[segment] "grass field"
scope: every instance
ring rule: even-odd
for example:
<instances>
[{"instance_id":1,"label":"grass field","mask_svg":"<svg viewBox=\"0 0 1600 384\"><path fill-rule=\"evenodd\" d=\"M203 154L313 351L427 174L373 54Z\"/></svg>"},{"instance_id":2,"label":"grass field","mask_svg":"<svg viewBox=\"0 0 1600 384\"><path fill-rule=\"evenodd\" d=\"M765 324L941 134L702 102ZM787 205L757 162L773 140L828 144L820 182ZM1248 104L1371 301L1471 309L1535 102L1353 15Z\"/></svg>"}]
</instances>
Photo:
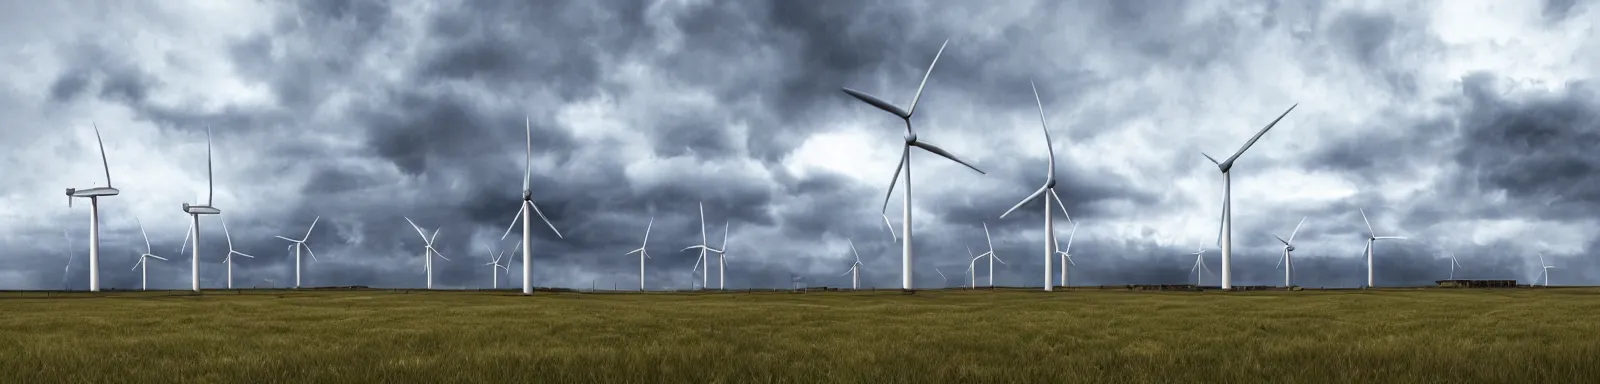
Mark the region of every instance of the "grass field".
<instances>
[{"instance_id":1,"label":"grass field","mask_svg":"<svg viewBox=\"0 0 1600 384\"><path fill-rule=\"evenodd\" d=\"M1062 383L1066 382L1267 383L1598 383L1600 373L1600 288L1562 289L1285 291L1270 292L994 291L773 293L539 294L528 298L507 292L269 291L192 295L176 292L76 294L0 293L0 383L175 382L248 383L750 383L773 382L840 383Z\"/></svg>"}]
</instances>

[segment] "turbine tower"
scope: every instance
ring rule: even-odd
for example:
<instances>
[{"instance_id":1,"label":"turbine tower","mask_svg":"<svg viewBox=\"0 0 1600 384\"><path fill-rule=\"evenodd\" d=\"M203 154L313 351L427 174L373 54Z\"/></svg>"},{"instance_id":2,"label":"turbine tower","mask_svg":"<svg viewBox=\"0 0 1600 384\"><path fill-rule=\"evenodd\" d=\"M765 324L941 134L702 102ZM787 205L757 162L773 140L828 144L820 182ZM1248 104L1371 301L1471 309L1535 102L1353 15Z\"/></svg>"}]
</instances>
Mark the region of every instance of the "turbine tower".
<instances>
[{"instance_id":1,"label":"turbine tower","mask_svg":"<svg viewBox=\"0 0 1600 384\"><path fill-rule=\"evenodd\" d=\"M305 235L300 239L294 239L281 236L274 236L280 239L288 241L292 243L289 247L294 251L295 263L295 281L294 288L298 289L301 288L301 276L302 272L301 259L302 259L301 252L302 247L316 262L316 257L309 247L305 243L308 239L318 221L320 220L320 216L316 216Z\"/></svg>"},{"instance_id":2,"label":"turbine tower","mask_svg":"<svg viewBox=\"0 0 1600 384\"><path fill-rule=\"evenodd\" d=\"M211 130L207 127L207 165L208 191L206 205L192 205L184 202L182 206L184 212L191 216L191 222L184 242L188 245L188 239L193 238L194 247L191 257L191 281L192 291L200 292L200 281L198 271L199 261L199 221L200 215L220 215L221 211L213 206L214 186L212 160L212 148ZM183 252L182 246L179 252Z\"/></svg>"},{"instance_id":3,"label":"turbine tower","mask_svg":"<svg viewBox=\"0 0 1600 384\"><path fill-rule=\"evenodd\" d=\"M988 271L990 288L995 287L993 274L995 261L999 260L1002 265L1007 265L1004 261L998 259L993 247L989 232L985 223L983 223L986 237L986 241L989 247L989 251L977 256L982 257L987 256L989 259ZM1045 282L1048 286L1048 281Z\"/></svg>"},{"instance_id":4,"label":"turbine tower","mask_svg":"<svg viewBox=\"0 0 1600 384\"><path fill-rule=\"evenodd\" d=\"M254 258L255 257L235 250L231 241L231 233L230 235L224 219L219 216L219 220L221 221L223 227L228 248L228 254L224 261L227 266L227 276L226 283L227 289L233 289L232 282L232 275L233 255L238 255L250 258Z\"/></svg>"},{"instance_id":5,"label":"turbine tower","mask_svg":"<svg viewBox=\"0 0 1600 384\"><path fill-rule=\"evenodd\" d=\"M1299 104L1294 104L1277 118L1263 128L1228 159L1220 162L1203 152L1201 154L1216 165L1222 174L1224 187L1223 204L1219 225L1218 244L1221 250L1222 258L1221 289L1228 290L1232 288L1231 279L1231 169L1237 158L1254 144L1262 136Z\"/></svg>"},{"instance_id":6,"label":"turbine tower","mask_svg":"<svg viewBox=\"0 0 1600 384\"><path fill-rule=\"evenodd\" d=\"M148 259L151 258L167 261L167 259L153 254L150 242L141 222L135 217L136 222L141 230L141 234L146 244L147 248L146 252L141 254L133 269L139 269L141 272L141 290L147 290L147 273Z\"/></svg>"},{"instance_id":7,"label":"turbine tower","mask_svg":"<svg viewBox=\"0 0 1600 384\"><path fill-rule=\"evenodd\" d=\"M948 42L946 40L931 63L908 108L902 109L888 102L871 95L848 88L841 89L846 93L864 102L901 118L905 124L904 144L902 146L902 156L885 197L882 213L885 217L888 201L901 174L905 173L902 232L902 289L909 290L913 289L912 230L912 200L910 158L911 148L916 147L956 162L983 174L984 172L936 146L919 140L911 124L911 120L927 80Z\"/></svg>"},{"instance_id":8,"label":"turbine tower","mask_svg":"<svg viewBox=\"0 0 1600 384\"><path fill-rule=\"evenodd\" d=\"M717 253L719 256L719 290L725 290L725 282L726 258L729 236L729 231L731 222L725 221L724 241L720 249L710 249L709 251Z\"/></svg>"},{"instance_id":9,"label":"turbine tower","mask_svg":"<svg viewBox=\"0 0 1600 384\"><path fill-rule=\"evenodd\" d=\"M525 116L525 127L527 150L525 156L525 174L522 193L522 200L517 213L500 240L504 240L520 219L522 226L522 247L523 285L522 289L524 295L530 295L533 291L531 280L531 216L528 212L530 209L546 223L559 238L563 238L559 231L553 225L542 213L532 199L530 186L531 180L531 118Z\"/></svg>"},{"instance_id":10,"label":"turbine tower","mask_svg":"<svg viewBox=\"0 0 1600 384\"><path fill-rule=\"evenodd\" d=\"M102 197L117 196L121 191L112 186L109 170L108 161L105 154L103 143L97 125L93 125L102 160L103 169L106 176L107 186L82 189L72 188L66 188L65 193L68 199L70 209L74 197L90 199L91 208L89 238L89 291L94 292L100 291L99 284L99 257L100 253L99 238L99 228L100 224L98 208L98 199Z\"/></svg>"},{"instance_id":11,"label":"turbine tower","mask_svg":"<svg viewBox=\"0 0 1600 384\"><path fill-rule=\"evenodd\" d=\"M1275 268L1282 267L1285 273L1284 287L1288 288L1292 286L1292 270L1293 272L1292 253L1296 248L1292 245L1293 239L1303 224L1307 217L1303 217L1300 222L1291 233L1291 236L1286 240L1276 235L1272 235L1284 245L1283 250L1284 254Z\"/></svg>"},{"instance_id":12,"label":"turbine tower","mask_svg":"<svg viewBox=\"0 0 1600 384\"><path fill-rule=\"evenodd\" d=\"M1359 209L1364 221L1369 229L1369 235L1367 240L1366 249L1367 275L1367 287L1374 287L1373 256L1373 244L1376 240L1393 239L1405 239L1404 237L1390 236L1383 236L1385 237L1376 236L1369 221L1364 213L1364 209Z\"/></svg>"},{"instance_id":13,"label":"turbine tower","mask_svg":"<svg viewBox=\"0 0 1600 384\"><path fill-rule=\"evenodd\" d=\"M861 263L858 253L853 245L853 240L847 239L849 245L855 258L855 260L851 267L844 273L840 275L852 275L852 290L859 290L859 275Z\"/></svg>"},{"instance_id":14,"label":"turbine tower","mask_svg":"<svg viewBox=\"0 0 1600 384\"><path fill-rule=\"evenodd\" d=\"M983 255L973 255L970 247L966 247L968 253L971 258L969 261L969 269L968 267L970 289L976 289L975 262L983 257Z\"/></svg>"},{"instance_id":15,"label":"turbine tower","mask_svg":"<svg viewBox=\"0 0 1600 384\"><path fill-rule=\"evenodd\" d=\"M1051 206L1052 199L1061 206L1061 210L1070 223L1071 219L1054 188L1056 184L1055 171L1055 160L1053 154L1053 146L1050 137L1041 101L1036 88L1030 80L1030 85L1036 98L1047 150L1048 162L1046 179L1043 185L1033 193L1019 202L1000 216L1002 219L1025 204L1036 199L1042 199L1044 203L1044 230L1045 234L1044 257L1044 291L1053 291L1053 286L1050 281L1050 273L1052 269L1051 258L1057 255ZM1063 266L1063 276L1065 273L1065 266ZM1045 195L1047 191L1049 195Z\"/></svg>"},{"instance_id":16,"label":"turbine tower","mask_svg":"<svg viewBox=\"0 0 1600 384\"><path fill-rule=\"evenodd\" d=\"M441 228L437 228L432 236L425 234L423 230L407 217L405 218L419 234L423 239L425 243L424 265L426 276L426 289L433 289L432 284L433 280L432 271L432 257L437 256L446 261L451 261L445 257L434 248L434 241L438 233ZM526 276L523 281L527 281Z\"/></svg>"},{"instance_id":17,"label":"turbine tower","mask_svg":"<svg viewBox=\"0 0 1600 384\"><path fill-rule=\"evenodd\" d=\"M1203 262L1203 256L1204 250L1203 243L1197 247L1197 252L1193 253L1196 257L1194 266L1191 268L1191 272L1196 273L1196 287L1202 286L1201 279L1201 272L1211 272L1207 266Z\"/></svg>"},{"instance_id":18,"label":"turbine tower","mask_svg":"<svg viewBox=\"0 0 1600 384\"><path fill-rule=\"evenodd\" d=\"M1068 265L1076 265L1071 258L1070 250L1079 222L1073 222L1072 228L1069 234L1069 240L1065 249L1055 252L1060 257L1061 271L1060 279L1062 288L1068 287ZM1050 237L1055 238L1055 236Z\"/></svg>"},{"instance_id":19,"label":"turbine tower","mask_svg":"<svg viewBox=\"0 0 1600 384\"><path fill-rule=\"evenodd\" d=\"M639 253L640 259L639 289L641 292L645 290L645 260L649 258L646 248L648 244L649 234L653 226L653 216L647 224L647 228L644 239L640 248L636 249L625 254L626 255L630 255L634 253Z\"/></svg>"}]
</instances>

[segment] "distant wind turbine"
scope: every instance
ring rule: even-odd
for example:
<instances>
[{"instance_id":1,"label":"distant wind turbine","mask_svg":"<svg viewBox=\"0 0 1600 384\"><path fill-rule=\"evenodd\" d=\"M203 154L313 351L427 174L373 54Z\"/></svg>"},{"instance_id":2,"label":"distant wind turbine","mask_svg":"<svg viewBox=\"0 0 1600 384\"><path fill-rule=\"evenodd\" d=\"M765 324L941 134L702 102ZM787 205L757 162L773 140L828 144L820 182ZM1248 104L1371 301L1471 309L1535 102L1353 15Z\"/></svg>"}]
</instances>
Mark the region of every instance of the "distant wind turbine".
<instances>
[{"instance_id":1,"label":"distant wind turbine","mask_svg":"<svg viewBox=\"0 0 1600 384\"><path fill-rule=\"evenodd\" d=\"M1079 222L1074 222L1069 236L1069 240L1065 249L1055 252L1060 256L1061 272L1061 286L1065 288L1069 286L1068 276L1069 278L1068 265L1076 265L1071 258L1070 250ZM1055 236L1051 236L1054 240L1059 241Z\"/></svg>"},{"instance_id":2,"label":"distant wind turbine","mask_svg":"<svg viewBox=\"0 0 1600 384\"><path fill-rule=\"evenodd\" d=\"M218 217L221 222L224 230L228 248L228 254L224 261L227 266L227 281L226 279L227 289L233 289L232 282L232 277L233 255L237 255L251 258L255 257L235 250L231 241L231 236L226 225L226 221L220 216Z\"/></svg>"},{"instance_id":3,"label":"distant wind turbine","mask_svg":"<svg viewBox=\"0 0 1600 384\"><path fill-rule=\"evenodd\" d=\"M931 144L920 141L911 124L911 120L927 80L948 42L946 39L932 61L908 108L903 109L874 96L848 88L843 88L842 91L857 99L901 118L905 124L904 144L902 146L902 155L886 195L882 211L887 223L886 212L888 201L901 174L905 173L906 179L904 188L902 234L902 289L909 290L913 289L912 236L912 199L910 161L910 151L913 146L956 162L983 174L981 170L959 159L943 149Z\"/></svg>"},{"instance_id":4,"label":"distant wind turbine","mask_svg":"<svg viewBox=\"0 0 1600 384\"><path fill-rule=\"evenodd\" d=\"M630 255L637 252L640 256L639 262L640 264L639 283L639 289L641 292L645 290L645 260L650 258L646 249L648 242L650 232L653 226L653 216L647 224L646 232L641 247L625 254L626 255Z\"/></svg>"},{"instance_id":5,"label":"distant wind turbine","mask_svg":"<svg viewBox=\"0 0 1600 384\"><path fill-rule=\"evenodd\" d=\"M998 260L1003 265L1007 265L1004 261L998 258L994 250L987 225L983 223L986 237L986 242L989 247L989 251L979 255L979 257L988 256L989 258L989 264L988 268L990 289L991 288L995 287L993 274L994 270L994 262Z\"/></svg>"},{"instance_id":6,"label":"distant wind turbine","mask_svg":"<svg viewBox=\"0 0 1600 384\"><path fill-rule=\"evenodd\" d=\"M508 267L501 265L500 262L503 259L504 251L502 251L497 254L487 245L484 246L490 258L490 262L483 264L491 266L492 289L498 289L498 277L501 269L508 269Z\"/></svg>"},{"instance_id":7,"label":"distant wind turbine","mask_svg":"<svg viewBox=\"0 0 1600 384\"><path fill-rule=\"evenodd\" d=\"M1291 233L1291 236L1286 240L1274 234L1275 238L1284 244L1283 250L1284 254L1278 261L1279 265L1274 268L1282 267L1285 272L1284 288L1288 288L1292 286L1292 274L1293 270L1292 253L1295 249L1292 242L1299 229L1300 229L1307 217L1303 217L1300 222Z\"/></svg>"},{"instance_id":8,"label":"distant wind turbine","mask_svg":"<svg viewBox=\"0 0 1600 384\"><path fill-rule=\"evenodd\" d=\"M1405 239L1405 237L1389 236L1376 236L1369 221L1364 213L1364 209L1359 210L1369 230L1369 234L1366 245L1367 267L1367 287L1374 287L1373 256L1373 244L1376 240L1393 239Z\"/></svg>"},{"instance_id":9,"label":"distant wind turbine","mask_svg":"<svg viewBox=\"0 0 1600 384\"><path fill-rule=\"evenodd\" d=\"M1202 155L1212 162L1217 165L1223 177L1224 190L1218 237L1217 241L1221 251L1222 268L1221 279L1221 288L1225 290L1232 289L1231 278L1231 257L1232 253L1231 230L1231 169L1238 157L1248 149L1278 122L1298 105L1294 104L1277 118L1263 128L1231 156L1224 161L1219 162L1202 151Z\"/></svg>"},{"instance_id":10,"label":"distant wind turbine","mask_svg":"<svg viewBox=\"0 0 1600 384\"><path fill-rule=\"evenodd\" d=\"M193 239L193 248L191 258L191 289L195 292L199 292L201 283L198 271L199 261L199 219L201 215L221 215L221 210L213 206L214 186L212 159L212 146L211 131L208 126L206 133L207 137L207 167L208 191L206 205L192 205L188 203L183 203L182 208L184 212L191 216L191 222L185 238L184 245L189 244L189 238ZM184 252L181 246L179 253Z\"/></svg>"},{"instance_id":11,"label":"distant wind turbine","mask_svg":"<svg viewBox=\"0 0 1600 384\"><path fill-rule=\"evenodd\" d=\"M424 266L426 275L426 289L433 289L432 256L436 256L446 261L451 261L434 248L434 242L439 231L442 227L435 230L432 236L427 235L423 230L407 217L405 218L421 236L425 243ZM528 281L525 275L523 280Z\"/></svg>"},{"instance_id":12,"label":"distant wind turbine","mask_svg":"<svg viewBox=\"0 0 1600 384\"><path fill-rule=\"evenodd\" d=\"M1446 255L1450 258L1450 275L1449 279L1454 280L1454 273L1457 267L1460 267L1459 263L1455 254L1451 252L1446 251Z\"/></svg>"},{"instance_id":13,"label":"distant wind turbine","mask_svg":"<svg viewBox=\"0 0 1600 384\"><path fill-rule=\"evenodd\" d=\"M1542 257L1542 253L1537 253L1540 260L1540 264L1542 268L1542 272L1544 279L1544 286L1548 287L1550 283L1549 274L1549 270L1554 269L1558 268L1549 264L1548 264L1546 260Z\"/></svg>"},{"instance_id":14,"label":"distant wind turbine","mask_svg":"<svg viewBox=\"0 0 1600 384\"><path fill-rule=\"evenodd\" d=\"M74 197L90 199L91 207L89 238L89 291L94 292L100 291L99 276L99 261L100 257L99 234L100 221L98 208L98 198L116 196L121 192L112 186L108 162L99 130L97 125L93 125L102 160L102 164L106 176L107 186L82 189L66 188L65 193L68 199L70 209Z\"/></svg>"},{"instance_id":15,"label":"distant wind turbine","mask_svg":"<svg viewBox=\"0 0 1600 384\"><path fill-rule=\"evenodd\" d=\"M853 240L847 239L849 245L855 258L855 260L847 271L840 275L852 275L852 290L859 290L859 276L860 268L862 264L859 257L859 254L853 245Z\"/></svg>"},{"instance_id":16,"label":"distant wind turbine","mask_svg":"<svg viewBox=\"0 0 1600 384\"><path fill-rule=\"evenodd\" d=\"M1201 277L1202 272L1211 272L1207 266L1203 262L1203 254L1205 250L1202 244L1197 247L1197 252L1191 254L1196 255L1195 263L1191 270L1196 276L1196 286L1202 286Z\"/></svg>"},{"instance_id":17,"label":"distant wind turbine","mask_svg":"<svg viewBox=\"0 0 1600 384\"><path fill-rule=\"evenodd\" d=\"M139 227L143 238L146 244L147 248L146 252L142 253L133 268L141 270L141 290L147 290L147 273L148 259L151 258L167 261L168 259L152 254L151 244L141 222L135 217L136 223Z\"/></svg>"},{"instance_id":18,"label":"distant wind turbine","mask_svg":"<svg viewBox=\"0 0 1600 384\"><path fill-rule=\"evenodd\" d=\"M696 271L700 271L702 275L702 279L701 286L703 289L708 288L707 281L708 283L709 266L707 258L708 252L718 252L713 248L709 248L705 225L703 203L702 201L699 206L700 224L702 235L702 243L687 247L679 252L699 248L700 250L696 263ZM702 265L705 270L698 270Z\"/></svg>"},{"instance_id":19,"label":"distant wind turbine","mask_svg":"<svg viewBox=\"0 0 1600 384\"><path fill-rule=\"evenodd\" d=\"M968 253L970 258L969 262L969 266L967 270L969 273L969 279L970 289L976 289L975 262L985 256L981 255L974 255L970 249L970 247L966 247Z\"/></svg>"},{"instance_id":20,"label":"distant wind turbine","mask_svg":"<svg viewBox=\"0 0 1600 384\"><path fill-rule=\"evenodd\" d=\"M274 236L280 239L293 243L288 247L294 251L295 263L295 283L294 288L298 289L301 288L301 276L302 272L301 261L301 250L304 249L312 258L316 262L316 257L307 244L305 244L317 223L320 219L320 215L315 217L308 230L304 236L300 239L293 239L282 236Z\"/></svg>"}]
</instances>

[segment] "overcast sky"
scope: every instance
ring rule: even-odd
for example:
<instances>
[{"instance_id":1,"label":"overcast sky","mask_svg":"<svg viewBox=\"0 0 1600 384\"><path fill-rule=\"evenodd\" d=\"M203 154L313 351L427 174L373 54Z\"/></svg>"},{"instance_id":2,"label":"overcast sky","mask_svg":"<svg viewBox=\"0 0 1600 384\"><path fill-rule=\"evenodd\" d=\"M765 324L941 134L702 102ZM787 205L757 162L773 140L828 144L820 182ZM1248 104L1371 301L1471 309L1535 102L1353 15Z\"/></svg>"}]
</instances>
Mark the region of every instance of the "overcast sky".
<instances>
[{"instance_id":1,"label":"overcast sky","mask_svg":"<svg viewBox=\"0 0 1600 384\"><path fill-rule=\"evenodd\" d=\"M964 285L968 252L985 252L983 224L992 232L999 285L1043 284L1042 205L997 217L1044 182L1045 150L1029 81L1035 81L1054 135L1060 195L1078 225L1071 284L1192 283L1195 246L1205 245L1208 268L1221 272L1216 243L1222 176L1200 153L1225 158L1288 106L1300 105L1238 160L1232 174L1235 285L1282 284L1281 243L1302 217L1309 217L1295 238L1298 285L1355 286L1365 283L1365 213L1380 236L1406 236L1375 246L1378 285L1419 285L1450 276L1447 250L1459 257L1458 277L1532 280L1540 275L1538 252L1549 260L1553 285L1599 284L1600 120L1594 76L1600 68L1600 8L1593 1L942 1L315 1L294 2L139 1L5 2L0 11L0 167L0 289L86 289L89 206L81 198L68 208L63 188L105 186L91 124L102 130L115 196L101 200L102 286L136 289L141 220L159 256L149 269L151 288L188 288L189 256L177 254L188 220L180 205L205 199L205 129L214 132L216 198L237 250L257 256L237 262L235 286L292 282L294 258L278 235L298 237L321 215L308 243L320 260L305 265L305 284L423 287L422 241L403 216L438 234L435 287L478 288L490 284L489 248L509 250L518 234L501 241L522 193L525 117L533 129L532 196L565 238L534 227L533 281L541 287L638 286L638 248L651 217L647 286L652 289L689 288L700 235L696 204L702 201L713 247L729 224L728 287L787 287L792 272L816 285L849 286L850 238L861 253L863 286L899 287L901 258L879 212L903 141L900 120L840 92L846 86L907 105L941 42L949 40L913 118L921 140L944 148L988 173L983 175L925 152L913 153L916 286ZM227 246L218 216L202 217L200 276L204 287L222 287ZM902 192L897 189L886 212L899 233ZM1063 243L1071 225L1057 215Z\"/></svg>"}]
</instances>

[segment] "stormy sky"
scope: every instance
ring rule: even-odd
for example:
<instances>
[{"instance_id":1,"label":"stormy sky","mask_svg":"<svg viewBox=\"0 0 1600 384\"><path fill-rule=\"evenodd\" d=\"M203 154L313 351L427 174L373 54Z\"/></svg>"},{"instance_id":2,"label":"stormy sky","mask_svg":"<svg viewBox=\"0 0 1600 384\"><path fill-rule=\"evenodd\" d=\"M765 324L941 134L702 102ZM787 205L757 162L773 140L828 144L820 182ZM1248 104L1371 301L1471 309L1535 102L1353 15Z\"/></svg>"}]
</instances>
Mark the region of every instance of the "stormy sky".
<instances>
[{"instance_id":1,"label":"stormy sky","mask_svg":"<svg viewBox=\"0 0 1600 384\"><path fill-rule=\"evenodd\" d=\"M920 287L965 285L968 252L985 252L985 222L998 255L997 284L1039 286L1044 282L1042 204L997 217L1044 182L1046 151L1029 82L1036 83L1054 138L1060 194L1076 223L1072 285L1193 283L1194 250L1203 244L1209 270L1220 272L1216 238L1222 176L1200 153L1225 158L1291 104L1299 106L1240 158L1232 173L1235 285L1282 284L1280 237L1308 218L1294 240L1299 286L1351 287L1365 283L1363 208L1379 236L1408 237L1377 242L1375 262L1378 285L1419 285L1450 276L1448 251L1459 257L1457 277L1532 280L1541 275L1537 253L1549 260L1552 285L1600 284L1600 222L1600 113L1594 76L1600 68L1600 7L1587 0L1374 2L1096 0L1092 1L318 1L5 2L0 8L0 143L0 289L87 288L88 200L67 204L63 189L106 186L92 127L101 128L113 184L122 193L101 201L102 287L137 288L141 222L160 260L150 265L150 288L188 288L189 255L177 253L189 220L180 204L203 202L206 193L206 130L213 132L215 197L237 250L257 257L236 263L235 286L286 285L293 279L293 258L281 236L298 238L320 216L308 243L319 259L305 264L305 285L423 286L422 240L404 218L438 234L435 287L480 288L490 284L489 251L510 250L519 231L501 241L521 198L526 124L532 128L532 197L563 237L541 224L533 229L533 280L538 286L632 288L638 285L638 248L651 218L647 288L689 289L696 253L679 251L700 241L699 201L713 247L730 227L727 287L785 287L796 274L813 285L848 286L849 238L861 253L864 286L899 287L901 255L879 212L903 142L903 122L839 91L848 86L906 106L942 42L949 40L912 119L919 138L976 165L985 175L925 152L913 152L915 283ZM218 216L201 218L201 277L204 288L222 287L227 246ZM886 211L899 233L902 195L897 186ZM1063 244L1072 225L1057 215ZM521 281L520 260L509 277Z\"/></svg>"}]
</instances>

